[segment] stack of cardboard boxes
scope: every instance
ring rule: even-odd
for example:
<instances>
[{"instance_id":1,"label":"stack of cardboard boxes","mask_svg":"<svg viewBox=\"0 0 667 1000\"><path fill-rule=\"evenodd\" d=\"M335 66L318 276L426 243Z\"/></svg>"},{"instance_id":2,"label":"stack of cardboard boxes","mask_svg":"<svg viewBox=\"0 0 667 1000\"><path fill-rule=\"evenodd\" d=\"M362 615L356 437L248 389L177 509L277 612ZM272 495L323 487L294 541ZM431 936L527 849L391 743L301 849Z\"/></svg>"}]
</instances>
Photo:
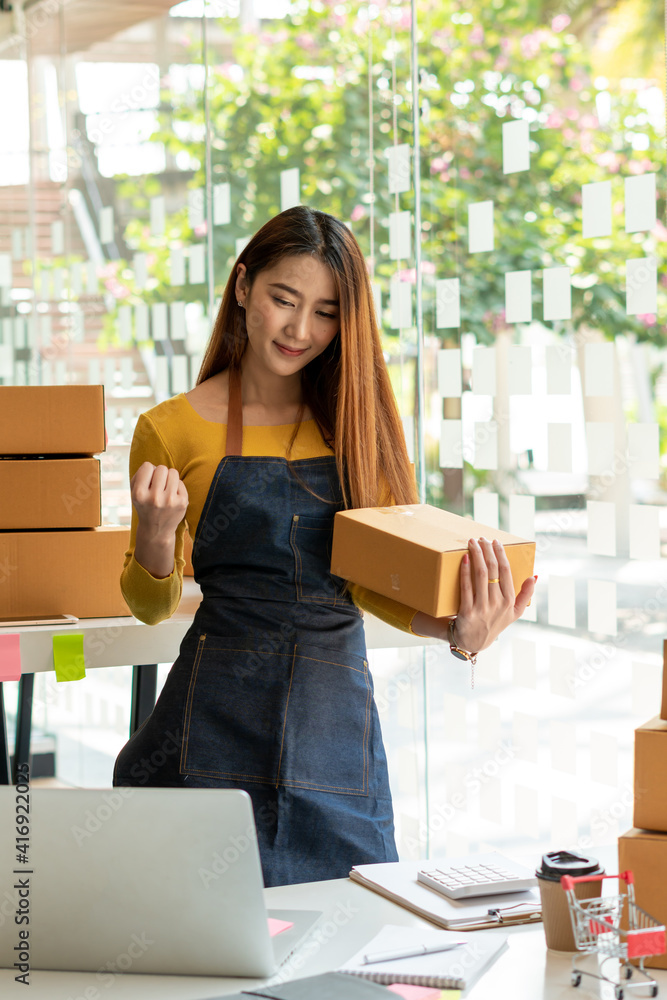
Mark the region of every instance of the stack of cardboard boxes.
<instances>
[{"instance_id":1,"label":"stack of cardboard boxes","mask_svg":"<svg viewBox=\"0 0 667 1000\"><path fill-rule=\"evenodd\" d=\"M93 456L105 450L104 386L75 385L71 386L0 386L0 617L8 618L68 614L81 618L126 616L131 614L119 588L125 552L129 546L129 528L117 525L101 525L101 478L100 459Z\"/></svg>"},{"instance_id":2,"label":"stack of cardboard boxes","mask_svg":"<svg viewBox=\"0 0 667 1000\"><path fill-rule=\"evenodd\" d=\"M667 924L667 639L663 648L663 682L661 713L635 730L634 789L634 827L619 838L619 871L632 870L635 877L636 903L662 924ZM667 969L667 953L644 960L648 967Z\"/></svg>"}]
</instances>

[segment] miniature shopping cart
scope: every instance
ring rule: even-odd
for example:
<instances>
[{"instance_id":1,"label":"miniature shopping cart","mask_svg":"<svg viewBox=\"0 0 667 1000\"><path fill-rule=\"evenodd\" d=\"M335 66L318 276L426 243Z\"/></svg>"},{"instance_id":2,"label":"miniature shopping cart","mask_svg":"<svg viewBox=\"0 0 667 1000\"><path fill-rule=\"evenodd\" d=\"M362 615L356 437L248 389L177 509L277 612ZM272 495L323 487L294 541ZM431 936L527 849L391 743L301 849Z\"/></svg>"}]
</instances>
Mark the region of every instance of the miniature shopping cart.
<instances>
[{"instance_id":1,"label":"miniature shopping cart","mask_svg":"<svg viewBox=\"0 0 667 1000\"><path fill-rule=\"evenodd\" d=\"M625 871L617 876L599 875L577 877L561 876L561 885L566 893L576 948L587 955L595 954L604 956L597 973L576 967L580 956L572 956L571 986L578 987L584 974L613 984L616 1000L622 1000L624 991L644 987L650 987L650 996L655 997L658 993L658 985L644 969L644 957L666 953L665 928L635 903L633 872ZM575 883L600 881L605 878L618 878L626 883L626 893L580 900L576 898L574 889ZM604 974L604 964L611 958L620 958L619 983ZM636 972L644 978L634 982L629 982ZM638 960L638 966L631 964L630 960Z\"/></svg>"}]
</instances>

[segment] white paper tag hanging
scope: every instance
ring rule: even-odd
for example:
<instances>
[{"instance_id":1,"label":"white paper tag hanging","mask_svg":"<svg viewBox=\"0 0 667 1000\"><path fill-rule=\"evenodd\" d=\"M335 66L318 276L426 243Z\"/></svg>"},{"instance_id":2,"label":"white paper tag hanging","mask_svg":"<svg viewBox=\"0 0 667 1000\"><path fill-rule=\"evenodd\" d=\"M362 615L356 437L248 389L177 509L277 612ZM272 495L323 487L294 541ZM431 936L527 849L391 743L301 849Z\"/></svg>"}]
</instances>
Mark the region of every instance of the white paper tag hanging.
<instances>
[{"instance_id":1,"label":"white paper tag hanging","mask_svg":"<svg viewBox=\"0 0 667 1000\"><path fill-rule=\"evenodd\" d=\"M586 239L590 238L610 236L612 231L612 194L610 181L582 184L582 237Z\"/></svg>"},{"instance_id":2,"label":"white paper tag hanging","mask_svg":"<svg viewBox=\"0 0 667 1000\"><path fill-rule=\"evenodd\" d=\"M530 166L529 135L529 124L527 120L520 119L502 124L503 174L509 174L529 170Z\"/></svg>"},{"instance_id":3,"label":"white paper tag hanging","mask_svg":"<svg viewBox=\"0 0 667 1000\"><path fill-rule=\"evenodd\" d=\"M655 257L626 260L626 310L628 315L657 314L657 262Z\"/></svg>"},{"instance_id":4,"label":"white paper tag hanging","mask_svg":"<svg viewBox=\"0 0 667 1000\"><path fill-rule=\"evenodd\" d=\"M442 329L459 328L461 323L460 304L460 278L436 280L436 329Z\"/></svg>"},{"instance_id":5,"label":"white paper tag hanging","mask_svg":"<svg viewBox=\"0 0 667 1000\"><path fill-rule=\"evenodd\" d=\"M412 185L411 176L411 148L409 144L400 144L384 150L388 161L388 193L393 194L410 191Z\"/></svg>"},{"instance_id":6,"label":"white paper tag hanging","mask_svg":"<svg viewBox=\"0 0 667 1000\"><path fill-rule=\"evenodd\" d=\"M390 299L391 325L392 329L403 329L411 327L413 322L412 297L412 287L410 283L401 281L399 275L395 273L392 277L390 285Z\"/></svg>"},{"instance_id":7,"label":"white paper tag hanging","mask_svg":"<svg viewBox=\"0 0 667 1000\"><path fill-rule=\"evenodd\" d=\"M458 348L437 350L438 394L444 398L460 397L462 393L461 352Z\"/></svg>"},{"instance_id":8,"label":"white paper tag hanging","mask_svg":"<svg viewBox=\"0 0 667 1000\"><path fill-rule=\"evenodd\" d=\"M229 183L222 183L213 186L213 225L225 225L230 223L231 219L231 188Z\"/></svg>"},{"instance_id":9,"label":"white paper tag hanging","mask_svg":"<svg viewBox=\"0 0 667 1000\"><path fill-rule=\"evenodd\" d=\"M300 173L299 168L292 168L281 172L280 178L281 192L281 212L299 205L301 201L300 190Z\"/></svg>"},{"instance_id":10,"label":"white paper tag hanging","mask_svg":"<svg viewBox=\"0 0 667 1000\"><path fill-rule=\"evenodd\" d=\"M165 201L164 196L160 195L150 199L150 227L151 235L155 237L159 237L164 235L166 222L165 209Z\"/></svg>"},{"instance_id":11,"label":"white paper tag hanging","mask_svg":"<svg viewBox=\"0 0 667 1000\"><path fill-rule=\"evenodd\" d=\"M468 241L470 253L487 252L494 250L494 232L493 213L494 203L490 200L468 204Z\"/></svg>"},{"instance_id":12,"label":"white paper tag hanging","mask_svg":"<svg viewBox=\"0 0 667 1000\"><path fill-rule=\"evenodd\" d=\"M100 209L99 214L99 239L102 244L108 244L113 242L114 236L114 227L113 206L108 206Z\"/></svg>"},{"instance_id":13,"label":"white paper tag hanging","mask_svg":"<svg viewBox=\"0 0 667 1000\"><path fill-rule=\"evenodd\" d=\"M185 284L185 258L183 248L171 248L169 259L170 279L171 286L181 286Z\"/></svg>"},{"instance_id":14,"label":"white paper tag hanging","mask_svg":"<svg viewBox=\"0 0 667 1000\"><path fill-rule=\"evenodd\" d=\"M188 190L188 216L189 224L192 230L199 228L205 222L205 202L204 189L199 188Z\"/></svg>"},{"instance_id":15,"label":"white paper tag hanging","mask_svg":"<svg viewBox=\"0 0 667 1000\"><path fill-rule=\"evenodd\" d=\"M529 269L524 271L505 272L505 318L507 323L528 323L532 321L532 273Z\"/></svg>"},{"instance_id":16,"label":"white paper tag hanging","mask_svg":"<svg viewBox=\"0 0 667 1000\"><path fill-rule=\"evenodd\" d=\"M628 233L652 230L656 226L657 218L656 193L656 173L652 172L641 175L625 178L625 229Z\"/></svg>"},{"instance_id":17,"label":"white paper tag hanging","mask_svg":"<svg viewBox=\"0 0 667 1000\"><path fill-rule=\"evenodd\" d=\"M543 269L543 306L544 310L543 317L545 321L564 320L571 318L571 270L568 266Z\"/></svg>"}]
</instances>

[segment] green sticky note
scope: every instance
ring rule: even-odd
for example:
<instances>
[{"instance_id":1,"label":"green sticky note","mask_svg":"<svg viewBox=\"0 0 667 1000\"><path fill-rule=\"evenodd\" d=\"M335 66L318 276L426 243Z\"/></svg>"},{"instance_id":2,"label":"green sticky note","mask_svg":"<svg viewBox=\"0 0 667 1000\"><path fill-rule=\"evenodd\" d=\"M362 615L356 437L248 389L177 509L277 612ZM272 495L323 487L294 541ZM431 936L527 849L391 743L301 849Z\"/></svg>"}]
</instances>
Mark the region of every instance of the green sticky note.
<instances>
[{"instance_id":1,"label":"green sticky note","mask_svg":"<svg viewBox=\"0 0 667 1000\"><path fill-rule=\"evenodd\" d=\"M83 646L84 633L53 636L53 655L56 678L58 682L79 680L85 678L85 668Z\"/></svg>"}]
</instances>

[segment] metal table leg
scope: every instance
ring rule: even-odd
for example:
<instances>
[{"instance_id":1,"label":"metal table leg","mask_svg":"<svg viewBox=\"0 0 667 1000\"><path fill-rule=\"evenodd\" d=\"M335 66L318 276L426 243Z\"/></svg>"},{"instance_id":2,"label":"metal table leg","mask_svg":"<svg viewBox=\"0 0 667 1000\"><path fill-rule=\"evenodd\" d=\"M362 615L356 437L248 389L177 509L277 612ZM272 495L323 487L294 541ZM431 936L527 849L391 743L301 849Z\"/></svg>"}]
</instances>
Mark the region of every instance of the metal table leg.
<instances>
[{"instance_id":1,"label":"metal table leg","mask_svg":"<svg viewBox=\"0 0 667 1000\"><path fill-rule=\"evenodd\" d=\"M34 683L34 673L23 673L19 682L15 747L12 781L16 784L17 776L17 768L19 764L30 764L30 756L31 726Z\"/></svg>"},{"instance_id":2,"label":"metal table leg","mask_svg":"<svg viewBox=\"0 0 667 1000\"><path fill-rule=\"evenodd\" d=\"M152 712L156 702L157 682L157 663L148 665L133 665L132 695L130 725L130 735L131 737Z\"/></svg>"},{"instance_id":3,"label":"metal table leg","mask_svg":"<svg viewBox=\"0 0 667 1000\"><path fill-rule=\"evenodd\" d=\"M0 785L6 785L10 784L10 763L4 700L3 683L0 681Z\"/></svg>"}]
</instances>

